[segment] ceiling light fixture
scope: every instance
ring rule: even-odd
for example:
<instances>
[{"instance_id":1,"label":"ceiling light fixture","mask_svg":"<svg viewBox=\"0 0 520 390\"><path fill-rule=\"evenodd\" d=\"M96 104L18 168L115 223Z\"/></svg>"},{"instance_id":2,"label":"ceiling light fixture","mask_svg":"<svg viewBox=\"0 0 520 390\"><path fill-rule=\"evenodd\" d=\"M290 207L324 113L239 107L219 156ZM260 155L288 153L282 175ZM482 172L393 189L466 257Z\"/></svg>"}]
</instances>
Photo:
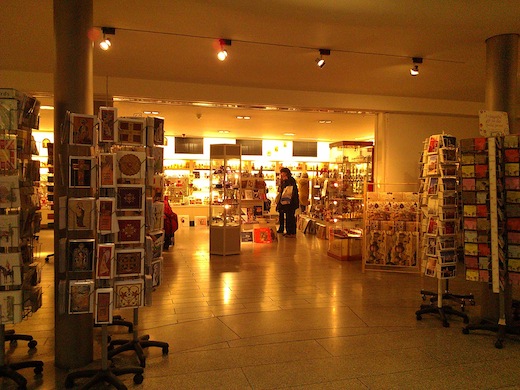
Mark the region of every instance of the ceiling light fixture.
<instances>
[{"instance_id":1,"label":"ceiling light fixture","mask_svg":"<svg viewBox=\"0 0 520 390\"><path fill-rule=\"evenodd\" d=\"M283 133L284 136L293 136L296 134L294 133Z\"/></svg>"},{"instance_id":2,"label":"ceiling light fixture","mask_svg":"<svg viewBox=\"0 0 520 390\"><path fill-rule=\"evenodd\" d=\"M421 57L414 57L412 58L413 64L412 68L410 68L410 75L413 76L418 76L419 74L419 64L422 64L423 62L423 58Z\"/></svg>"},{"instance_id":3,"label":"ceiling light fixture","mask_svg":"<svg viewBox=\"0 0 520 390\"><path fill-rule=\"evenodd\" d=\"M112 44L110 38L106 36L109 35L115 35L115 28L113 27L102 27L103 36L103 40L99 43L100 48L105 51L109 49L110 48Z\"/></svg>"},{"instance_id":4,"label":"ceiling light fixture","mask_svg":"<svg viewBox=\"0 0 520 390\"><path fill-rule=\"evenodd\" d=\"M232 42L230 39L219 39L220 50L217 54L217 58L221 61L223 61L227 58L228 54L226 50L225 49L226 46L231 46Z\"/></svg>"},{"instance_id":5,"label":"ceiling light fixture","mask_svg":"<svg viewBox=\"0 0 520 390\"><path fill-rule=\"evenodd\" d=\"M223 134L227 134L230 132L227 130L219 130L218 133Z\"/></svg>"},{"instance_id":6,"label":"ceiling light fixture","mask_svg":"<svg viewBox=\"0 0 520 390\"><path fill-rule=\"evenodd\" d=\"M319 49L319 51L320 57L315 60L318 67L322 69L325 64L325 60L323 57L323 56L327 56L331 53L330 49Z\"/></svg>"},{"instance_id":7,"label":"ceiling light fixture","mask_svg":"<svg viewBox=\"0 0 520 390\"><path fill-rule=\"evenodd\" d=\"M321 124L330 124L333 122L330 120L319 120L318 123Z\"/></svg>"},{"instance_id":8,"label":"ceiling light fixture","mask_svg":"<svg viewBox=\"0 0 520 390\"><path fill-rule=\"evenodd\" d=\"M252 118L249 116L244 116L238 115L240 116L236 116L236 119L243 120L249 120Z\"/></svg>"}]
</instances>

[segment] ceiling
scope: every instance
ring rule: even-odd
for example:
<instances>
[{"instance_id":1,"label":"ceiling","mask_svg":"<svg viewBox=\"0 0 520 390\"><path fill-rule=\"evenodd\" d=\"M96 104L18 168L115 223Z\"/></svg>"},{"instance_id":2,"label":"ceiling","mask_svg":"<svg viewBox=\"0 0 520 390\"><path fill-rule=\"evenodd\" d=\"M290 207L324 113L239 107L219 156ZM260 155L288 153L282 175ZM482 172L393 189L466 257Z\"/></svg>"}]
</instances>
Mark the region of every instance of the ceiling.
<instances>
[{"instance_id":1,"label":"ceiling","mask_svg":"<svg viewBox=\"0 0 520 390\"><path fill-rule=\"evenodd\" d=\"M288 138L284 133L295 133L295 138L324 140L363 139L372 138L375 118L366 103L323 107L315 100L302 97L327 93L332 94L445 100L467 102L483 102L485 95L486 39L499 34L520 33L520 5L517 0L360 0L338 1L314 0L172 0L94 0L94 26L116 27L112 48L106 52L94 47L94 75L107 81L111 95L132 99L116 104L120 115L142 115L143 111L158 111L166 120L166 129L168 134L196 136L220 136L217 130L228 130L231 138ZM54 64L53 6L51 0L3 0L0 16L0 71L52 73ZM187 103L181 90L163 91L136 90L122 94L109 81L117 78L127 80L145 80L166 85L203 85L205 92ZM220 63L216 58L215 44L218 38L232 39L228 59ZM331 49L326 65L320 70L315 63L319 48ZM424 57L418 77L408 75L413 57ZM245 100L242 93L231 99L228 94L218 95L225 88L251 92ZM209 103L217 103L217 107L196 104L200 101L208 103L206 93L214 97ZM52 113L43 112L42 123L52 123ZM283 90L283 96L292 96L285 105L279 102ZM30 92L44 94L50 93L35 86ZM250 115L252 120L236 120L237 115ZM329 124L319 124L318 120L332 120ZM271 105L279 110L262 109ZM253 93L258 93L258 101L254 101Z\"/></svg>"}]
</instances>

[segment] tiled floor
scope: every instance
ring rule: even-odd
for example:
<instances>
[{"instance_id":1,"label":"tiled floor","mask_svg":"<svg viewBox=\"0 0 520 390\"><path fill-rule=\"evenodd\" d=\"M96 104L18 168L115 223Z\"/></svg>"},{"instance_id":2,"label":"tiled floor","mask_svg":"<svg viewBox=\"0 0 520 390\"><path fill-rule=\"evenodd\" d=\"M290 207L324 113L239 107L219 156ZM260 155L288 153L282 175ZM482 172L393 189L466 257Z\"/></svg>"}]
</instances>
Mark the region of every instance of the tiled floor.
<instances>
[{"instance_id":1,"label":"tiled floor","mask_svg":"<svg viewBox=\"0 0 520 390\"><path fill-rule=\"evenodd\" d=\"M436 315L425 315L422 321L417 321L414 314L422 302L419 291L424 288L436 290L436 280L414 274L371 272L361 273L361 262L341 262L326 256L326 241L299 233L296 240L283 238L272 244L243 244L241 256L208 256L208 229L191 227L178 230L175 246L164 254L164 280L153 296L153 306L140 309L140 332L170 344L170 353L164 357L158 347L148 350L143 384L135 385L131 374L121 377L129 388L160 389L416 389L475 389L520 388L520 342L508 338L502 350L494 348L495 334L483 332L462 335L462 320L452 317L450 328L444 328ZM15 326L17 333L30 332L38 341L37 349L30 355L24 341L13 347L6 345L7 356L12 361L34 358L45 361L44 375L36 379L29 368L21 371L28 379L28 389L64 388L65 372L54 367L53 264L52 260L43 270L44 306L29 319ZM450 286L453 292L479 292L480 285L455 279ZM40 240L42 244L41 259L52 250L52 231L42 231ZM126 352L113 359L116 366L136 363L133 352ZM112 327L108 330L113 337L130 337L123 327ZM95 359L100 357L100 329L95 329ZM466 309L473 321L479 308L477 295L477 306ZM12 382L4 380L1 389L13 389ZM127 319L132 319L132 311L120 312ZM99 359L91 365L99 366Z\"/></svg>"}]
</instances>

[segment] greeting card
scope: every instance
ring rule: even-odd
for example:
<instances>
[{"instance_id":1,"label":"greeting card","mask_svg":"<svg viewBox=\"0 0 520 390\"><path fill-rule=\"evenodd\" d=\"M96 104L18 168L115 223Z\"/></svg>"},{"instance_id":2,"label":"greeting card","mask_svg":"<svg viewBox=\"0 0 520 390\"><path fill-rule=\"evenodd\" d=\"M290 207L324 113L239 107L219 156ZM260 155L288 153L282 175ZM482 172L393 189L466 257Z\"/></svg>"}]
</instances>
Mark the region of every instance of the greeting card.
<instances>
[{"instance_id":1,"label":"greeting card","mask_svg":"<svg viewBox=\"0 0 520 390\"><path fill-rule=\"evenodd\" d=\"M146 152L124 151L118 151L116 156L117 162L117 172L118 178L127 179L127 178L136 179L145 179L146 161Z\"/></svg>"},{"instance_id":2,"label":"greeting card","mask_svg":"<svg viewBox=\"0 0 520 390\"><path fill-rule=\"evenodd\" d=\"M10 172L17 169L17 151L16 136L4 135L0 135L0 171Z\"/></svg>"},{"instance_id":3,"label":"greeting card","mask_svg":"<svg viewBox=\"0 0 520 390\"><path fill-rule=\"evenodd\" d=\"M126 118L122 117L117 120L118 130L117 136L120 143L125 144L144 146L145 140L145 130L146 128L144 119L132 118Z\"/></svg>"},{"instance_id":4,"label":"greeting card","mask_svg":"<svg viewBox=\"0 0 520 390\"><path fill-rule=\"evenodd\" d=\"M9 291L0 291L0 324L12 324L21 322L22 320L23 307L22 303L23 295L22 297L23 291L21 290L13 290Z\"/></svg>"},{"instance_id":5,"label":"greeting card","mask_svg":"<svg viewBox=\"0 0 520 390\"><path fill-rule=\"evenodd\" d=\"M19 247L20 227L20 216L11 214L9 215L0 215L0 247Z\"/></svg>"},{"instance_id":6,"label":"greeting card","mask_svg":"<svg viewBox=\"0 0 520 390\"><path fill-rule=\"evenodd\" d=\"M22 283L22 268L21 255L19 251L15 253L10 253L0 254L0 286L20 286Z\"/></svg>"},{"instance_id":7,"label":"greeting card","mask_svg":"<svg viewBox=\"0 0 520 390\"><path fill-rule=\"evenodd\" d=\"M115 244L111 243L106 243L102 244L98 244L97 249L96 276L97 279L112 279L114 276L115 252Z\"/></svg>"},{"instance_id":8,"label":"greeting card","mask_svg":"<svg viewBox=\"0 0 520 390\"><path fill-rule=\"evenodd\" d=\"M99 179L101 188L111 188L115 187L116 183L115 174L115 154L109 153L99 153Z\"/></svg>"},{"instance_id":9,"label":"greeting card","mask_svg":"<svg viewBox=\"0 0 520 390\"><path fill-rule=\"evenodd\" d=\"M144 282L141 278L132 280L116 281L114 284L114 297L115 307L120 309L125 308L137 308L143 306L144 302Z\"/></svg>"},{"instance_id":10,"label":"greeting card","mask_svg":"<svg viewBox=\"0 0 520 390\"><path fill-rule=\"evenodd\" d=\"M92 313L93 309L93 296L94 284L93 280L71 280L69 283L69 314L77 314Z\"/></svg>"},{"instance_id":11,"label":"greeting card","mask_svg":"<svg viewBox=\"0 0 520 390\"><path fill-rule=\"evenodd\" d=\"M92 188L95 184L93 178L92 172L94 167L94 157L77 156L69 156L69 188Z\"/></svg>"},{"instance_id":12,"label":"greeting card","mask_svg":"<svg viewBox=\"0 0 520 390\"><path fill-rule=\"evenodd\" d=\"M144 186L140 185L126 185L122 186L117 186L117 210L122 211L142 211L144 208Z\"/></svg>"},{"instance_id":13,"label":"greeting card","mask_svg":"<svg viewBox=\"0 0 520 390\"><path fill-rule=\"evenodd\" d=\"M98 124L98 118L92 115L88 115L71 113L70 116L70 134L69 143L75 145L83 145L92 146L94 143L96 131Z\"/></svg>"},{"instance_id":14,"label":"greeting card","mask_svg":"<svg viewBox=\"0 0 520 390\"><path fill-rule=\"evenodd\" d=\"M164 129L164 118L154 117L147 117L147 146L160 145L164 145L165 134Z\"/></svg>"},{"instance_id":15,"label":"greeting card","mask_svg":"<svg viewBox=\"0 0 520 390\"><path fill-rule=\"evenodd\" d=\"M117 235L117 243L126 244L136 243L140 244L144 243L144 232L145 230L144 217L132 217L127 216L123 217L119 217L118 220L119 231Z\"/></svg>"},{"instance_id":16,"label":"greeting card","mask_svg":"<svg viewBox=\"0 0 520 390\"><path fill-rule=\"evenodd\" d=\"M67 216L68 214L67 222L68 220L67 227L70 230L94 230L95 212L95 198L87 198L69 198L68 203Z\"/></svg>"},{"instance_id":17,"label":"greeting card","mask_svg":"<svg viewBox=\"0 0 520 390\"><path fill-rule=\"evenodd\" d=\"M152 287L156 287L160 285L162 280L162 269L163 259L162 257L157 259L152 262L151 270L152 282Z\"/></svg>"},{"instance_id":18,"label":"greeting card","mask_svg":"<svg viewBox=\"0 0 520 390\"><path fill-rule=\"evenodd\" d=\"M95 239L74 239L68 241L68 270L72 272L93 272L93 263L94 253Z\"/></svg>"},{"instance_id":19,"label":"greeting card","mask_svg":"<svg viewBox=\"0 0 520 390\"><path fill-rule=\"evenodd\" d=\"M116 129L115 123L117 119L117 108L111 107L99 107L99 119L101 123L101 129L99 133L99 138L100 142L115 142L117 138L116 137Z\"/></svg>"},{"instance_id":20,"label":"greeting card","mask_svg":"<svg viewBox=\"0 0 520 390\"><path fill-rule=\"evenodd\" d=\"M0 208L17 208L21 206L20 197L19 177L16 175L12 176L0 176Z\"/></svg>"},{"instance_id":21,"label":"greeting card","mask_svg":"<svg viewBox=\"0 0 520 390\"><path fill-rule=\"evenodd\" d=\"M114 295L113 288L98 288L95 292L96 297L95 300L95 314L94 319L96 324L111 324L113 321L113 305Z\"/></svg>"},{"instance_id":22,"label":"greeting card","mask_svg":"<svg viewBox=\"0 0 520 390\"><path fill-rule=\"evenodd\" d=\"M117 219L115 209L115 198L101 197L97 200L98 216L98 232L101 234L107 234L115 232L117 224Z\"/></svg>"},{"instance_id":23,"label":"greeting card","mask_svg":"<svg viewBox=\"0 0 520 390\"><path fill-rule=\"evenodd\" d=\"M145 252L144 249L138 249L126 249L116 250L115 259L115 276L118 277L136 276L140 276L144 274L144 256Z\"/></svg>"}]
</instances>

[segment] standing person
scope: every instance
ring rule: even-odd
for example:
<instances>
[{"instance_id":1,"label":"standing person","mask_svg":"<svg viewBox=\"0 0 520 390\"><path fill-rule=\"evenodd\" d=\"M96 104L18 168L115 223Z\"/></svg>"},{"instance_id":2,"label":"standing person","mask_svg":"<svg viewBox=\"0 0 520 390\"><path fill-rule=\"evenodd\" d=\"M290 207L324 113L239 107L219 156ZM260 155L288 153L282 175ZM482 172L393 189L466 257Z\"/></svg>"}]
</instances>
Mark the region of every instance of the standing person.
<instances>
[{"instance_id":1,"label":"standing person","mask_svg":"<svg viewBox=\"0 0 520 390\"><path fill-rule=\"evenodd\" d=\"M307 207L310 203L309 198L309 184L308 173L304 172L298 182L299 199L300 207L301 212L305 212Z\"/></svg>"},{"instance_id":2,"label":"standing person","mask_svg":"<svg viewBox=\"0 0 520 390\"><path fill-rule=\"evenodd\" d=\"M297 185L289 169L284 167L280 170L281 184L281 194L278 206L279 210L285 215L285 224L286 232L285 237L292 238L296 237L296 220L295 213L299 206L299 198Z\"/></svg>"},{"instance_id":3,"label":"standing person","mask_svg":"<svg viewBox=\"0 0 520 390\"><path fill-rule=\"evenodd\" d=\"M174 244L174 234L178 227L178 221L176 213L173 212L169 203L167 195L164 198L164 237L163 250L168 250L170 246Z\"/></svg>"}]
</instances>

